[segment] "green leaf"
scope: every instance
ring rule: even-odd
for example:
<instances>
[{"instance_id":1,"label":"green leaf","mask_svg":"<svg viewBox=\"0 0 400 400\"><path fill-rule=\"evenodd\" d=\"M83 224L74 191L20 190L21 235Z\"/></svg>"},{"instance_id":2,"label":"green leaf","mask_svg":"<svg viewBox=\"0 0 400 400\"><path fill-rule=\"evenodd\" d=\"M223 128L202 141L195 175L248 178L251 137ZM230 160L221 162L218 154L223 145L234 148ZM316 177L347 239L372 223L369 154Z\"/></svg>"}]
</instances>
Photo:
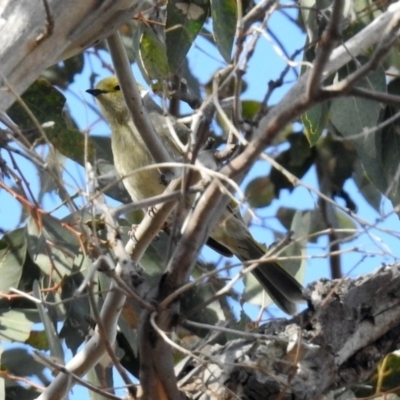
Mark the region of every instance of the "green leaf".
<instances>
[{"instance_id":1,"label":"green leaf","mask_svg":"<svg viewBox=\"0 0 400 400\"><path fill-rule=\"evenodd\" d=\"M41 216L40 221L41 226L38 226L38 222L29 217L26 228L28 240L28 251L34 261L45 274L51 276L57 284L66 276L86 269L87 258L83 256L79 237L85 227L83 224L70 224L71 228L67 228L68 224L49 215L47 214Z\"/></svg>"},{"instance_id":2,"label":"green leaf","mask_svg":"<svg viewBox=\"0 0 400 400\"><path fill-rule=\"evenodd\" d=\"M359 137L354 140L358 148L363 149L363 151L370 151L371 149L364 145L365 141L365 135L362 135L365 129L372 128L377 125L382 108L378 102L357 97L343 97L345 98L336 99L331 102L330 115L330 120L335 127L344 137L348 137L358 135ZM380 67L374 71L365 79L359 82L356 87L364 88L370 90L386 92L386 84L385 71ZM350 66L339 71L339 79L345 78L354 69Z\"/></svg>"},{"instance_id":3,"label":"green leaf","mask_svg":"<svg viewBox=\"0 0 400 400\"><path fill-rule=\"evenodd\" d=\"M113 156L111 144L111 137L107 136L103 136L91 135L90 138L96 151L96 155L98 159L102 159L108 163L113 164Z\"/></svg>"},{"instance_id":4,"label":"green leaf","mask_svg":"<svg viewBox=\"0 0 400 400\"><path fill-rule=\"evenodd\" d=\"M237 14L237 6L235 0L211 0L211 13L213 24L213 30L215 41L220 52L225 61L229 64L231 61L231 54L236 32Z\"/></svg>"},{"instance_id":5,"label":"green leaf","mask_svg":"<svg viewBox=\"0 0 400 400\"><path fill-rule=\"evenodd\" d=\"M352 2L352 7L356 16L358 23L362 27L366 26L375 20L383 12L378 8L382 7L386 11L384 4L380 5L373 0L359 0Z\"/></svg>"},{"instance_id":6,"label":"green leaf","mask_svg":"<svg viewBox=\"0 0 400 400\"><path fill-rule=\"evenodd\" d=\"M45 386L49 384L48 378L46 376L45 371L46 367L42 364L35 360L33 356L29 352L26 348L22 348L18 347L5 350L2 355L2 361L1 365L3 369L17 376L28 377L34 376L40 380ZM20 397L20 399L25 399L25 397Z\"/></svg>"},{"instance_id":7,"label":"green leaf","mask_svg":"<svg viewBox=\"0 0 400 400\"><path fill-rule=\"evenodd\" d=\"M296 211L291 226L292 237L293 241L279 254L286 257L294 257L294 259L283 260L279 262L286 270L300 282L304 282L305 272L307 263L306 256L306 248L310 231L311 215L309 211Z\"/></svg>"},{"instance_id":8,"label":"green leaf","mask_svg":"<svg viewBox=\"0 0 400 400\"><path fill-rule=\"evenodd\" d=\"M338 192L343 189L345 181L352 176L355 163L358 158L356 148L352 142L350 141L337 140L332 134L328 134L320 140L317 146L319 167L324 171L324 175L326 180L326 184L329 184L329 190Z\"/></svg>"},{"instance_id":9,"label":"green leaf","mask_svg":"<svg viewBox=\"0 0 400 400\"><path fill-rule=\"evenodd\" d=\"M58 150L52 149L46 156L46 169L37 168L37 172L39 180L39 186L38 203L42 205L43 198L45 194L48 194L59 190L59 185L57 185L55 179L48 173L51 171L53 175L58 178L59 182L63 182L62 175L66 159L64 155L57 151Z\"/></svg>"},{"instance_id":10,"label":"green leaf","mask_svg":"<svg viewBox=\"0 0 400 400\"><path fill-rule=\"evenodd\" d=\"M290 147L277 156L276 160L279 164L296 177L300 179L304 176L314 162L316 157L316 150L313 146L311 149L304 135L296 133L287 134L287 140L290 144ZM270 175L270 181L274 188L276 197L278 197L281 189L287 189L291 190L294 188L293 183L282 173L277 168L272 168Z\"/></svg>"},{"instance_id":11,"label":"green leaf","mask_svg":"<svg viewBox=\"0 0 400 400\"><path fill-rule=\"evenodd\" d=\"M118 325L119 329L116 340L117 340L118 348L124 353L120 361L124 368L128 370L135 377L139 378L140 362L138 356L138 352L139 342L137 329L133 329L124 321L123 314L122 317L119 321Z\"/></svg>"},{"instance_id":12,"label":"green leaf","mask_svg":"<svg viewBox=\"0 0 400 400\"><path fill-rule=\"evenodd\" d=\"M84 161L85 137L74 127L68 124L63 114L63 110L66 101L65 96L47 81L43 79L38 79L27 89L21 97L27 106L41 124L53 122L53 126L45 129L45 134L52 145L64 155L82 164ZM44 139L40 133L29 115L19 103L15 102L8 111L10 116L24 132L28 140L32 143L43 143ZM93 159L93 148L89 142L88 151L89 159Z\"/></svg>"},{"instance_id":13,"label":"green leaf","mask_svg":"<svg viewBox=\"0 0 400 400\"><path fill-rule=\"evenodd\" d=\"M357 231L357 225L351 217L347 214L341 211L336 209L335 212L338 225L334 228L346 230L350 230L350 232L338 232L337 235L338 238L343 239L350 237L355 235Z\"/></svg>"},{"instance_id":14,"label":"green leaf","mask_svg":"<svg viewBox=\"0 0 400 400\"><path fill-rule=\"evenodd\" d=\"M177 72L185 58L193 42L202 28L206 20L209 13L209 1L205 0L168 0L167 5L167 16L165 33L166 37L167 56L169 67L172 73Z\"/></svg>"},{"instance_id":15,"label":"green leaf","mask_svg":"<svg viewBox=\"0 0 400 400\"><path fill-rule=\"evenodd\" d=\"M51 356L55 357L61 360L64 360L64 352L59 338L55 329L55 325L48 315L47 311L43 305L39 303L36 303L37 308L42 322L44 326L46 332L49 345L50 351ZM41 301L43 300L41 295L40 288L38 281L35 281L33 287L33 291L36 298Z\"/></svg>"},{"instance_id":16,"label":"green leaf","mask_svg":"<svg viewBox=\"0 0 400 400\"><path fill-rule=\"evenodd\" d=\"M6 234L0 241L0 272L1 276L0 283L0 292L8 293L10 287L18 287L22 274L27 252L27 245L24 228L20 228Z\"/></svg>"},{"instance_id":17,"label":"green leaf","mask_svg":"<svg viewBox=\"0 0 400 400\"><path fill-rule=\"evenodd\" d=\"M23 386L17 385L11 385L6 387L6 397L4 397L8 400L22 400L20 399L29 400L34 400L37 398L38 394L37 390L33 388L21 387Z\"/></svg>"},{"instance_id":18,"label":"green leaf","mask_svg":"<svg viewBox=\"0 0 400 400\"><path fill-rule=\"evenodd\" d=\"M323 102L313 107L301 116L301 119L304 126L306 136L310 146L314 146L318 141L326 126L329 119L330 102Z\"/></svg>"},{"instance_id":19,"label":"green leaf","mask_svg":"<svg viewBox=\"0 0 400 400\"><path fill-rule=\"evenodd\" d=\"M22 343L26 341L30 335L31 327L36 323L41 322L38 314L37 310L27 309L10 309L12 310L6 309L0 309L0 341L15 342L20 342Z\"/></svg>"},{"instance_id":20,"label":"green leaf","mask_svg":"<svg viewBox=\"0 0 400 400\"><path fill-rule=\"evenodd\" d=\"M78 348L84 341L89 331L89 326L87 318L90 314L90 307L88 298L86 296L82 297L82 296L65 303L65 317L63 326L60 332L60 337L65 339L66 346L73 352L71 353L76 354ZM83 277L81 274L75 274L63 279L62 286L61 300L66 300L74 297L77 290L82 283Z\"/></svg>"},{"instance_id":21,"label":"green leaf","mask_svg":"<svg viewBox=\"0 0 400 400\"><path fill-rule=\"evenodd\" d=\"M398 384L400 377L400 355L399 351L394 351L386 356L381 360L374 373L369 379L367 383L371 385L365 385L372 388L368 391L364 390L363 392L361 387L361 396L358 390L356 392L357 397L364 397L363 394L366 393L366 398L377 392L377 384L379 383L380 387L379 388L380 393L383 393L391 391L395 392L398 395L400 392L398 389Z\"/></svg>"},{"instance_id":22,"label":"green leaf","mask_svg":"<svg viewBox=\"0 0 400 400\"><path fill-rule=\"evenodd\" d=\"M243 278L244 290L241 296L242 300L250 304L258 306L267 307L273 303L272 299L268 295L265 290L263 290L259 283L253 274L246 274Z\"/></svg>"},{"instance_id":23,"label":"green leaf","mask_svg":"<svg viewBox=\"0 0 400 400\"><path fill-rule=\"evenodd\" d=\"M318 239L321 235L317 233L324 231L329 228L330 229L341 229L350 230L350 232L337 232L336 234L338 239L344 239L349 237L353 237L357 231L357 225L351 217L345 213L340 210L336 209L332 207L329 207L328 211L332 213L329 218L330 226L328 227L326 223L326 218L322 218L321 209L315 209L310 211L311 218L309 232L311 236L309 240L311 242L316 243Z\"/></svg>"},{"instance_id":24,"label":"green leaf","mask_svg":"<svg viewBox=\"0 0 400 400\"><path fill-rule=\"evenodd\" d=\"M25 343L38 350L44 351L48 351L49 349L49 344L46 331L44 330L31 330L29 337L25 342Z\"/></svg>"},{"instance_id":25,"label":"green leaf","mask_svg":"<svg viewBox=\"0 0 400 400\"><path fill-rule=\"evenodd\" d=\"M357 151L358 149L362 162L363 168L370 180L383 195L387 196L396 205L400 203L400 189L398 183L400 148L400 143L398 134L400 125L399 119L396 120L390 124L385 126L379 131L375 132L368 136L364 143L358 143ZM393 95L400 95L400 79L395 79L388 84L388 92ZM387 106L383 114L382 123L393 116L399 111L395 107Z\"/></svg>"},{"instance_id":26,"label":"green leaf","mask_svg":"<svg viewBox=\"0 0 400 400\"><path fill-rule=\"evenodd\" d=\"M379 191L371 182L368 178L365 172L360 159L358 159L355 164L354 168L353 177L354 181L358 188L360 192L368 203L379 213L380 211L380 207L382 200L382 195Z\"/></svg>"},{"instance_id":27,"label":"green leaf","mask_svg":"<svg viewBox=\"0 0 400 400\"><path fill-rule=\"evenodd\" d=\"M262 103L258 101L254 100L244 100L241 102L242 114L242 118L245 120L249 120L251 121L259 111L262 106Z\"/></svg>"},{"instance_id":28,"label":"green leaf","mask_svg":"<svg viewBox=\"0 0 400 400\"><path fill-rule=\"evenodd\" d=\"M139 55L147 76L151 81L155 80L159 80L161 81L168 78L169 72L165 43L162 42L154 31L147 27L143 27L143 33L140 38L140 48Z\"/></svg>"},{"instance_id":29,"label":"green leaf","mask_svg":"<svg viewBox=\"0 0 400 400\"><path fill-rule=\"evenodd\" d=\"M286 230L290 230L290 227L295 214L297 210L295 208L283 207L279 207L276 213L276 216L279 221Z\"/></svg>"},{"instance_id":30,"label":"green leaf","mask_svg":"<svg viewBox=\"0 0 400 400\"><path fill-rule=\"evenodd\" d=\"M139 69L142 76L149 85L152 84L150 80L147 76L144 65L143 66L142 60L140 56L140 45L141 37L143 33L147 26L141 21L132 20L132 49L136 63Z\"/></svg>"},{"instance_id":31,"label":"green leaf","mask_svg":"<svg viewBox=\"0 0 400 400\"><path fill-rule=\"evenodd\" d=\"M300 10L302 19L307 35L309 43L314 43L318 38L319 34L318 23L317 19L318 11L317 7L316 0L300 0ZM312 60L307 60L310 61Z\"/></svg>"},{"instance_id":32,"label":"green leaf","mask_svg":"<svg viewBox=\"0 0 400 400\"><path fill-rule=\"evenodd\" d=\"M349 98L346 104L350 110L343 112L343 106L336 105L337 111L340 110L336 115L334 124L343 135L349 137L355 145L363 166L363 168L368 178L383 195L387 196L396 205L400 203L400 189L395 177L398 176L398 161L400 158L400 143L398 135L399 123L397 120L390 124L385 126L379 131L373 131L363 135L363 128L374 128L379 122L383 122L392 117L398 110L388 106L384 112L383 112L379 103L368 100ZM370 75L369 79L362 82L361 86L370 89L385 91L386 87L385 74L383 68L379 68ZM389 94L400 95L400 80L395 79L388 86ZM348 115L351 111L355 114L352 116ZM339 120L341 116L344 120Z\"/></svg>"},{"instance_id":33,"label":"green leaf","mask_svg":"<svg viewBox=\"0 0 400 400\"><path fill-rule=\"evenodd\" d=\"M384 61L384 66L386 70L392 67L397 69L400 70L400 47L396 40L394 45L390 50L388 54L388 55Z\"/></svg>"},{"instance_id":34,"label":"green leaf","mask_svg":"<svg viewBox=\"0 0 400 400\"><path fill-rule=\"evenodd\" d=\"M188 59L185 57L180 67L179 73L180 73L182 77L187 83L187 85L193 95L200 99L202 97L201 90L203 86L200 82L198 78L194 74L191 68L190 68Z\"/></svg>"},{"instance_id":35,"label":"green leaf","mask_svg":"<svg viewBox=\"0 0 400 400\"><path fill-rule=\"evenodd\" d=\"M213 297L215 295L216 291L211 284L202 284L187 291L181 298L182 315L185 315L187 318L196 322L212 325L216 324L220 321L224 321L225 319L224 313L218 301L215 301L200 309L195 313L192 312L196 307ZM190 330L198 335L198 336L203 337L209 334L208 330L190 327Z\"/></svg>"},{"instance_id":36,"label":"green leaf","mask_svg":"<svg viewBox=\"0 0 400 400\"><path fill-rule=\"evenodd\" d=\"M49 243L56 244L60 248L64 247L63 251L71 257L74 257L76 249L79 247L79 241L77 236L75 235L65 227L63 227L61 221L47 214L48 215L41 215L36 221L32 218L29 219L26 226L28 238L28 242L30 253L34 256L39 253L47 253L45 245L49 246Z\"/></svg>"},{"instance_id":37,"label":"green leaf","mask_svg":"<svg viewBox=\"0 0 400 400\"><path fill-rule=\"evenodd\" d=\"M274 185L270 180L269 176L257 177L250 182L247 186L245 190L245 195L250 207L255 208L260 208L268 206L272 201L275 197L275 189Z\"/></svg>"},{"instance_id":38,"label":"green leaf","mask_svg":"<svg viewBox=\"0 0 400 400\"><path fill-rule=\"evenodd\" d=\"M40 123L54 121L54 128L44 129L47 137L52 145L64 156L69 157L83 166L85 158L85 136L67 122L64 116L63 111L65 104L65 96L43 79L39 79L31 85L22 97L26 104L31 110ZM110 137L91 136L87 141L88 145L88 156L90 160L95 156L102 161L98 164L103 167L105 163L108 167L107 173L113 168L113 160ZM31 119L25 111L17 102L8 111L13 120L21 127L29 141L39 143L43 142L42 138ZM116 183L107 189L106 194L120 201L125 202L131 201L129 196L121 184ZM64 161L57 151L49 153L49 168L56 170L56 175L60 176ZM58 188L52 179L39 171L39 176L41 180L39 199L48 191ZM99 179L99 185L100 189L110 184L110 180L104 179ZM115 175L111 178L116 181Z\"/></svg>"}]
</instances>

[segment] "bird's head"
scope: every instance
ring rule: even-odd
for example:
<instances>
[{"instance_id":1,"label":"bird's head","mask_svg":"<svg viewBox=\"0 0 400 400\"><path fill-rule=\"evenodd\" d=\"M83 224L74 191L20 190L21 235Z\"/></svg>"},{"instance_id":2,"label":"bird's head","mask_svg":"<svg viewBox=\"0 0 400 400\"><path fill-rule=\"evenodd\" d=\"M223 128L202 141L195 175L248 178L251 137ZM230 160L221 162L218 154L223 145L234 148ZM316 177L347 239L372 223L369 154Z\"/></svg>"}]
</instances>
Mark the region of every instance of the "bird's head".
<instances>
[{"instance_id":1,"label":"bird's head","mask_svg":"<svg viewBox=\"0 0 400 400\"><path fill-rule=\"evenodd\" d=\"M87 92L95 97L104 115L109 122L115 121L119 123L125 122L129 117L128 111L126 105L118 80L116 76L110 76L99 81L94 89L88 89Z\"/></svg>"}]
</instances>

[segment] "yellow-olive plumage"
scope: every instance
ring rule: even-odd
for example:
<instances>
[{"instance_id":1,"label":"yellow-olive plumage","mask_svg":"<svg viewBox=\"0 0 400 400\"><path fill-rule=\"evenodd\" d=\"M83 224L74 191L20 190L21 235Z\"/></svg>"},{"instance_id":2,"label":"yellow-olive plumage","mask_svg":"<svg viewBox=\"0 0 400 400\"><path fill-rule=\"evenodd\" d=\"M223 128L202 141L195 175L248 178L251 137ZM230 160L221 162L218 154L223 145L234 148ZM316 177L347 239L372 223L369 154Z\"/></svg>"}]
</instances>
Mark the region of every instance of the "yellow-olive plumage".
<instances>
[{"instance_id":1,"label":"yellow-olive plumage","mask_svg":"<svg viewBox=\"0 0 400 400\"><path fill-rule=\"evenodd\" d=\"M124 100L117 78L113 76L101 80L94 89L88 89L89 93L95 96L103 114L111 127L112 135L112 148L115 166L119 174L126 177L123 182L133 201L139 201L162 193L166 189L160 182L160 173L156 168L134 173L137 169L154 163L153 159L140 135L132 121ZM255 241L241 219L227 208L211 233L211 238L235 255L242 261L258 259L264 255L265 249ZM302 286L277 263L263 262L252 273L280 308L287 313L292 314L296 312L296 302L302 301ZM175 159L179 158L179 153L169 133L168 126L162 122L164 118L161 111L153 100L147 96L144 103L157 132L170 153ZM178 135L188 129L177 122L175 125Z\"/></svg>"}]
</instances>

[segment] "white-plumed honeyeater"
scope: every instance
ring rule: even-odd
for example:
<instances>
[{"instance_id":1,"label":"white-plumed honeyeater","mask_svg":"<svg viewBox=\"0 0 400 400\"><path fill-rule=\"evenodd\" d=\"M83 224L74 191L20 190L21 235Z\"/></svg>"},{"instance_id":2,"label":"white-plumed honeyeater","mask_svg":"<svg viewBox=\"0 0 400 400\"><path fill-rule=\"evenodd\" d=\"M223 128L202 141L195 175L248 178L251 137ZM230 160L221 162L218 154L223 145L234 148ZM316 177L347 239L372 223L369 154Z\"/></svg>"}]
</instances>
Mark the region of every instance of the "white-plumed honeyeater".
<instances>
[{"instance_id":1,"label":"white-plumed honeyeater","mask_svg":"<svg viewBox=\"0 0 400 400\"><path fill-rule=\"evenodd\" d=\"M160 194L166 189L160 180L160 173L157 168L144 170L138 173L133 173L135 170L154 163L153 159L134 124L126 105L117 77L111 76L100 81L94 89L86 90L95 97L103 114L110 126L112 134L112 148L115 166L119 174L125 178L123 182L133 201L139 201ZM227 208L211 233L211 242L224 248L244 262L250 260L257 260L265 254L265 249L257 243L241 219ZM302 300L302 286L296 279L275 262L262 262L252 272L262 286L279 307L288 314L294 314L296 310L296 303ZM172 158L177 159L180 155L170 135L167 125L162 123L163 116L161 108L147 95L144 104L149 114L156 131L169 151L174 153ZM177 123L174 128L179 131L180 127L187 130L186 127Z\"/></svg>"}]
</instances>

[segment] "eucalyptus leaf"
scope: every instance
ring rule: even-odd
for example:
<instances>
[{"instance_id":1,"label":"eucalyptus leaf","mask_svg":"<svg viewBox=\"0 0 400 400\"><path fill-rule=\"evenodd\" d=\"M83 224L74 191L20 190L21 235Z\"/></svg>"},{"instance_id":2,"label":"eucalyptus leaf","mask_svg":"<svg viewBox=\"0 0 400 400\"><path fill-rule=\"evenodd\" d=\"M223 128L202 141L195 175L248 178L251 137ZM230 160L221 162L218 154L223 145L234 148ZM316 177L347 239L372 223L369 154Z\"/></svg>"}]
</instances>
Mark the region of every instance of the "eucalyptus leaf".
<instances>
[{"instance_id":1,"label":"eucalyptus leaf","mask_svg":"<svg viewBox=\"0 0 400 400\"><path fill-rule=\"evenodd\" d=\"M167 79L169 75L169 68L168 64L165 44L151 28L144 27L143 32L140 38L140 46L139 53L142 64L146 72L147 77L152 81L157 80L161 81Z\"/></svg>"},{"instance_id":2,"label":"eucalyptus leaf","mask_svg":"<svg viewBox=\"0 0 400 400\"><path fill-rule=\"evenodd\" d=\"M231 63L231 57L232 49L235 37L237 20L237 5L235 0L211 0L211 14L213 22L213 33L219 51L224 59L227 63Z\"/></svg>"},{"instance_id":3,"label":"eucalyptus leaf","mask_svg":"<svg viewBox=\"0 0 400 400\"><path fill-rule=\"evenodd\" d=\"M84 244L80 241L82 230L85 225L72 224L68 230L68 224L47 214L43 214L36 220L29 218L26 228L29 254L42 271L47 275L51 276L54 281L60 283L64 276L86 268L82 254L83 249L80 247Z\"/></svg>"},{"instance_id":4,"label":"eucalyptus leaf","mask_svg":"<svg viewBox=\"0 0 400 400\"><path fill-rule=\"evenodd\" d=\"M281 166L296 177L300 179L306 174L315 161L317 154L315 148L310 146L303 134L296 133L287 134L287 140L291 146L286 150L282 151L275 159ZM273 167L270 173L269 178L273 187L274 187L275 196L278 197L282 189L286 189L293 190L294 186L293 181L289 180L281 171Z\"/></svg>"},{"instance_id":5,"label":"eucalyptus leaf","mask_svg":"<svg viewBox=\"0 0 400 400\"><path fill-rule=\"evenodd\" d=\"M327 101L316 105L306 112L307 113L302 114L301 119L304 126L305 134L311 147L314 146L318 141L322 134L329 120L329 115L330 103Z\"/></svg>"},{"instance_id":6,"label":"eucalyptus leaf","mask_svg":"<svg viewBox=\"0 0 400 400\"><path fill-rule=\"evenodd\" d=\"M25 235L25 231L23 228L19 228L4 235L0 241L0 272L1 276L0 283L0 292L8 293L10 287L18 287L22 274L27 252L27 244Z\"/></svg>"},{"instance_id":7,"label":"eucalyptus leaf","mask_svg":"<svg viewBox=\"0 0 400 400\"><path fill-rule=\"evenodd\" d=\"M308 38L308 42L311 43L315 42L318 39L319 33L317 18L318 11L317 4L316 0L300 0L300 10L303 22Z\"/></svg>"},{"instance_id":8,"label":"eucalyptus leaf","mask_svg":"<svg viewBox=\"0 0 400 400\"><path fill-rule=\"evenodd\" d=\"M6 395L5 399L8 400L22 400L20 399L29 400L34 400L38 397L38 393L36 389L24 387L17 384L13 384L6 387Z\"/></svg>"},{"instance_id":9,"label":"eucalyptus leaf","mask_svg":"<svg viewBox=\"0 0 400 400\"><path fill-rule=\"evenodd\" d=\"M123 319L120 319L119 324L120 331L117 334L117 343L119 348L123 354L120 360L122 366L135 377L139 379L140 366L140 362L138 354L138 349L139 341L137 331L136 329L132 329L125 323Z\"/></svg>"},{"instance_id":10,"label":"eucalyptus leaf","mask_svg":"<svg viewBox=\"0 0 400 400\"><path fill-rule=\"evenodd\" d=\"M45 195L55 192L59 189L59 184L56 184L55 179L52 177L55 176L58 178L58 182L63 182L62 175L64 168L66 159L65 156L58 151L53 149L48 152L46 159L46 170L38 168L39 186L38 203L41 204ZM48 174L51 170L52 175Z\"/></svg>"},{"instance_id":11,"label":"eucalyptus leaf","mask_svg":"<svg viewBox=\"0 0 400 400\"><path fill-rule=\"evenodd\" d=\"M23 343L28 339L32 326L36 323L41 322L37 310L33 309L8 309L0 308L0 341L13 342L18 342Z\"/></svg>"},{"instance_id":12,"label":"eucalyptus leaf","mask_svg":"<svg viewBox=\"0 0 400 400\"><path fill-rule=\"evenodd\" d=\"M200 309L195 308L211 298L215 295L215 289L209 284L202 284L188 290L181 298L181 302L182 314L186 316L189 319L198 322L210 325L214 325L218 323L218 321L224 321L225 317L224 313L218 301L215 301ZM207 330L190 327L190 330L202 338L210 332ZM191 312L195 309L197 310L195 313Z\"/></svg>"},{"instance_id":13,"label":"eucalyptus leaf","mask_svg":"<svg viewBox=\"0 0 400 400\"><path fill-rule=\"evenodd\" d=\"M12 348L4 350L2 354L2 360L1 364L3 370L7 370L9 373L17 376L28 377L34 376L36 378L44 385L48 385L49 381L46 375L46 367L42 364L35 360L27 349L19 347L17 348Z\"/></svg>"},{"instance_id":14,"label":"eucalyptus leaf","mask_svg":"<svg viewBox=\"0 0 400 400\"><path fill-rule=\"evenodd\" d=\"M89 326L87 318L90 314L90 305L87 296L82 296L75 298L73 302L67 302L65 305L65 319L60 333L60 337L65 339L66 346L76 355L78 348L84 341L89 331ZM62 290L61 299L66 300L74 297L77 290L82 283L83 277L81 274L75 274L65 278L62 283Z\"/></svg>"},{"instance_id":15,"label":"eucalyptus leaf","mask_svg":"<svg viewBox=\"0 0 400 400\"><path fill-rule=\"evenodd\" d=\"M167 18L165 31L168 63L171 72L176 73L181 66L192 44L204 25L209 13L209 2L206 0L168 0L167 5Z\"/></svg>"},{"instance_id":16,"label":"eucalyptus leaf","mask_svg":"<svg viewBox=\"0 0 400 400\"><path fill-rule=\"evenodd\" d=\"M373 397L378 391L385 395L381 397L374 397L374 399L387 399L394 400L397 398L387 396L388 393L395 392L392 394L398 394L398 384L400 377L400 356L399 351L395 351L388 354L380 361L372 375L370 376L365 385L362 385L358 388L352 388L358 398Z\"/></svg>"},{"instance_id":17,"label":"eucalyptus leaf","mask_svg":"<svg viewBox=\"0 0 400 400\"><path fill-rule=\"evenodd\" d=\"M379 191L390 199L396 205L400 203L400 189L397 181L400 174L398 161L400 156L400 145L398 139L398 119L377 132L375 128L379 121L384 121L392 117L398 111L389 106L383 111L380 103L370 100L349 97L332 103L331 112L331 120L339 132L354 143L368 179L374 184ZM384 69L380 67L369 75L368 79L362 81L359 86L371 90L386 92L386 82ZM398 79L391 81L388 87L389 93L398 95L400 85ZM338 77L344 77L345 72L341 71ZM355 67L350 65L350 71Z\"/></svg>"},{"instance_id":18,"label":"eucalyptus leaf","mask_svg":"<svg viewBox=\"0 0 400 400\"><path fill-rule=\"evenodd\" d=\"M113 156L111 144L111 137L107 136L91 135L90 138L96 151L97 159L99 160L103 160L110 164L113 164Z\"/></svg>"},{"instance_id":19,"label":"eucalyptus leaf","mask_svg":"<svg viewBox=\"0 0 400 400\"><path fill-rule=\"evenodd\" d=\"M254 276L254 275L249 273L244 276L243 280L244 286L244 290L242 294L242 300L250 304L258 306L267 307L273 303L272 299L268 295L262 288L260 284Z\"/></svg>"},{"instance_id":20,"label":"eucalyptus leaf","mask_svg":"<svg viewBox=\"0 0 400 400\"><path fill-rule=\"evenodd\" d=\"M366 174L362 165L361 161L358 159L355 165L353 176L354 181L358 188L361 194L370 205L378 212L380 212L380 207L382 200L382 195L380 191L374 186L368 178Z\"/></svg>"},{"instance_id":21,"label":"eucalyptus leaf","mask_svg":"<svg viewBox=\"0 0 400 400\"><path fill-rule=\"evenodd\" d=\"M41 351L48 351L49 349L49 343L46 331L44 329L40 330L31 330L29 337L25 342L25 343L34 348Z\"/></svg>"},{"instance_id":22,"label":"eucalyptus leaf","mask_svg":"<svg viewBox=\"0 0 400 400\"><path fill-rule=\"evenodd\" d=\"M268 206L272 201L275 197L275 187L268 176L255 177L246 187L245 192L246 199L249 203L250 207L255 208L260 208Z\"/></svg>"},{"instance_id":23,"label":"eucalyptus leaf","mask_svg":"<svg viewBox=\"0 0 400 400\"><path fill-rule=\"evenodd\" d=\"M60 360L64 360L64 353L62 345L55 328L55 323L50 318L45 308L42 303L42 295L41 295L39 283L36 281L33 286L33 290L35 297L41 302L36 304L41 320L45 328L48 340L50 351L51 356L56 358Z\"/></svg>"},{"instance_id":24,"label":"eucalyptus leaf","mask_svg":"<svg viewBox=\"0 0 400 400\"><path fill-rule=\"evenodd\" d=\"M351 96L333 100L331 104L330 113L330 121L343 136L348 138L352 137L358 147L368 151L368 147L364 145L366 137L362 134L366 129L376 127L382 108L378 102L358 97ZM356 87L377 91L382 91L386 92L386 84L385 71L380 67L374 71L365 79L359 82ZM349 67L348 69L344 68L339 72L339 79L345 78L347 74L352 72L353 68Z\"/></svg>"},{"instance_id":25,"label":"eucalyptus leaf","mask_svg":"<svg viewBox=\"0 0 400 400\"><path fill-rule=\"evenodd\" d=\"M241 102L242 116L244 120L253 120L256 115L260 110L262 107L262 103L256 100L243 100Z\"/></svg>"},{"instance_id":26,"label":"eucalyptus leaf","mask_svg":"<svg viewBox=\"0 0 400 400\"><path fill-rule=\"evenodd\" d=\"M292 232L292 240L283 250L279 255L286 257L293 257L293 259L288 259L280 261L280 264L292 275L300 282L303 283L305 276L307 262L306 255L306 248L310 231L311 215L309 211L296 211L292 222L290 231Z\"/></svg>"},{"instance_id":27,"label":"eucalyptus leaf","mask_svg":"<svg viewBox=\"0 0 400 400\"><path fill-rule=\"evenodd\" d=\"M8 111L9 115L18 125L23 131L28 140L32 143L44 143L48 139L51 144L66 157L83 164L85 156L86 141L84 135L77 130L76 127L70 125L64 116L63 111L66 100L63 94L44 79L40 78L31 85L24 93L21 97L27 107L28 107L40 124L52 123L51 127L44 129L46 138L43 137L31 117L19 103L15 102ZM94 150L89 140L87 150L88 159L92 159L94 155Z\"/></svg>"}]
</instances>

